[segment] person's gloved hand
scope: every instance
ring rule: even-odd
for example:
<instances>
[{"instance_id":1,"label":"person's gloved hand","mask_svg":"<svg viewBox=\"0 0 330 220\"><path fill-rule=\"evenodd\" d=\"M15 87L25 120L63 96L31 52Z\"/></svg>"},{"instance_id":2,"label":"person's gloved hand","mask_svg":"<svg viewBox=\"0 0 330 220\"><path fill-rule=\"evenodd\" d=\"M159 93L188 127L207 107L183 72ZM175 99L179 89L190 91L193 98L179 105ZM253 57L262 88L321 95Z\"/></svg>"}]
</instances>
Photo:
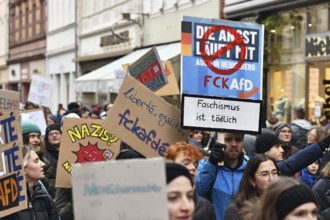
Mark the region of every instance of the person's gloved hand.
<instances>
[{"instance_id":1,"label":"person's gloved hand","mask_svg":"<svg viewBox=\"0 0 330 220\"><path fill-rule=\"evenodd\" d=\"M218 164L218 162L224 161L224 152L226 148L226 145L218 143L216 143L212 148L209 159L209 161L213 164L217 166Z\"/></svg>"},{"instance_id":2,"label":"person's gloved hand","mask_svg":"<svg viewBox=\"0 0 330 220\"><path fill-rule=\"evenodd\" d=\"M320 147L322 151L329 151L330 147L330 135L329 135L322 140L318 142L318 144Z\"/></svg>"}]
</instances>

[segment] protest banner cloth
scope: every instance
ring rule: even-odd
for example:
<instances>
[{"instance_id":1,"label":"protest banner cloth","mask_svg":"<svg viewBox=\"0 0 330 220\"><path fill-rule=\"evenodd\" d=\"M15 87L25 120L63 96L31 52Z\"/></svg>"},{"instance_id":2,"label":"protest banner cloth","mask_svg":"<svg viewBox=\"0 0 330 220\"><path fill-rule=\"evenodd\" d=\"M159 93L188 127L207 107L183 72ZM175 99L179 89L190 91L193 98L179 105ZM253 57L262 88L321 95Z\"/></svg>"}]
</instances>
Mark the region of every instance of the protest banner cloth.
<instances>
[{"instance_id":1,"label":"protest banner cloth","mask_svg":"<svg viewBox=\"0 0 330 220\"><path fill-rule=\"evenodd\" d=\"M75 219L85 220L94 219L111 219L115 220L126 219L153 219L166 220L168 219L166 186L165 173L165 161L161 158L153 158L149 159L138 159L111 161L74 165L72 174L73 188L73 202Z\"/></svg>"},{"instance_id":2,"label":"protest banner cloth","mask_svg":"<svg viewBox=\"0 0 330 220\"><path fill-rule=\"evenodd\" d=\"M52 80L45 77L34 75L32 77L29 93L28 97L28 101L45 107L49 107L50 103L52 88Z\"/></svg>"},{"instance_id":3,"label":"protest banner cloth","mask_svg":"<svg viewBox=\"0 0 330 220\"><path fill-rule=\"evenodd\" d=\"M101 161L111 160L115 159L119 152L121 141L102 126L103 120L99 119L68 118L67 118L64 118L60 145L56 179L56 187L71 188L71 179L72 165L76 163L81 163Z\"/></svg>"},{"instance_id":4,"label":"protest banner cloth","mask_svg":"<svg viewBox=\"0 0 330 220\"><path fill-rule=\"evenodd\" d=\"M20 93L15 91L5 90L0 90L0 109L7 110L12 110L19 111L20 97Z\"/></svg>"},{"instance_id":5,"label":"protest banner cloth","mask_svg":"<svg viewBox=\"0 0 330 220\"><path fill-rule=\"evenodd\" d=\"M109 113L103 123L103 127L107 129L133 148L146 157L164 156L168 146L178 141L186 141L188 138L188 130L181 130L180 119L180 113L179 109L169 104L163 99L151 91L134 78L128 75L127 74L119 91L113 107L110 109Z\"/></svg>"},{"instance_id":6,"label":"protest banner cloth","mask_svg":"<svg viewBox=\"0 0 330 220\"><path fill-rule=\"evenodd\" d=\"M21 130L19 118L18 111L12 111L0 110L0 180L0 218L11 214L27 208L27 200L26 181L24 173L23 160L22 149Z\"/></svg>"},{"instance_id":7,"label":"protest banner cloth","mask_svg":"<svg viewBox=\"0 0 330 220\"><path fill-rule=\"evenodd\" d=\"M29 121L37 125L41 131L41 135L44 136L45 134L45 130L47 126L47 122L46 122L44 110L41 108L35 108L37 109L33 109L21 111L20 116L21 114L21 120L24 121Z\"/></svg>"},{"instance_id":8,"label":"protest banner cloth","mask_svg":"<svg viewBox=\"0 0 330 220\"><path fill-rule=\"evenodd\" d=\"M128 66L128 71L130 75L138 80L148 88L152 91L156 91L168 83L167 77L161 61L157 51L157 47L153 47L146 53L136 61L132 64Z\"/></svg>"},{"instance_id":9,"label":"protest banner cloth","mask_svg":"<svg viewBox=\"0 0 330 220\"><path fill-rule=\"evenodd\" d=\"M182 24L181 43L182 66L181 77L182 99L181 104L183 128L190 129L197 129L222 131L231 130L252 133L261 133L261 115L260 115L262 95L262 75L263 53L263 26L258 24L201 18L183 16Z\"/></svg>"}]
</instances>

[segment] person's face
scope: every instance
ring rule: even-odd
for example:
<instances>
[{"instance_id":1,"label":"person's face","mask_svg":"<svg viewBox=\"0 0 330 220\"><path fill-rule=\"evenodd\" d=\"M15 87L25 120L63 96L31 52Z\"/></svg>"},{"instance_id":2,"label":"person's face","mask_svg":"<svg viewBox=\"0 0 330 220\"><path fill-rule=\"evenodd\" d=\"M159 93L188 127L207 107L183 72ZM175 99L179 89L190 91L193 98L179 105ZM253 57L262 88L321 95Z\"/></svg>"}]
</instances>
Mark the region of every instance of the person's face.
<instances>
[{"instance_id":1,"label":"person's face","mask_svg":"<svg viewBox=\"0 0 330 220\"><path fill-rule=\"evenodd\" d=\"M51 130L48 134L48 140L50 144L60 144L61 136L61 132L57 130Z\"/></svg>"},{"instance_id":2,"label":"person's face","mask_svg":"<svg viewBox=\"0 0 330 220\"><path fill-rule=\"evenodd\" d=\"M190 156L186 155L185 156L183 152L179 152L176 157L174 161L176 163L178 163L186 167L189 171L194 182L197 175L197 171L198 161L194 161Z\"/></svg>"},{"instance_id":3,"label":"person's face","mask_svg":"<svg viewBox=\"0 0 330 220\"><path fill-rule=\"evenodd\" d=\"M284 151L280 144L276 145L271 148L266 152L265 153L265 154L274 158L276 160L274 161L279 161L283 160L283 155Z\"/></svg>"},{"instance_id":4,"label":"person's face","mask_svg":"<svg viewBox=\"0 0 330 220\"><path fill-rule=\"evenodd\" d=\"M44 178L44 169L45 163L42 162L39 158L37 154L32 150L30 154L30 159L29 157L28 162L25 168L24 169L26 177L27 175L27 180L36 181L40 180L40 179Z\"/></svg>"},{"instance_id":5,"label":"person's face","mask_svg":"<svg viewBox=\"0 0 330 220\"><path fill-rule=\"evenodd\" d=\"M225 157L230 160L235 160L242 154L243 144L243 135L239 133L224 133L224 140L226 147L225 153Z\"/></svg>"},{"instance_id":6,"label":"person's face","mask_svg":"<svg viewBox=\"0 0 330 220\"><path fill-rule=\"evenodd\" d=\"M315 163L310 164L307 168L308 172L313 175L316 175L319 168L319 162L317 161L313 162Z\"/></svg>"},{"instance_id":7,"label":"person's face","mask_svg":"<svg viewBox=\"0 0 330 220\"><path fill-rule=\"evenodd\" d=\"M285 216L283 220L317 220L317 208L316 204L312 202L308 202L299 206L288 214L289 215Z\"/></svg>"},{"instance_id":8,"label":"person's face","mask_svg":"<svg viewBox=\"0 0 330 220\"><path fill-rule=\"evenodd\" d=\"M193 130L193 133L191 137L191 138L195 140L200 144L202 143L203 135L202 131L195 130L194 132Z\"/></svg>"},{"instance_id":9,"label":"person's face","mask_svg":"<svg viewBox=\"0 0 330 220\"><path fill-rule=\"evenodd\" d=\"M316 142L317 140L316 141L317 134L316 129L313 129L307 133L307 142L308 144L312 144Z\"/></svg>"},{"instance_id":10,"label":"person's face","mask_svg":"<svg viewBox=\"0 0 330 220\"><path fill-rule=\"evenodd\" d=\"M40 133L32 132L33 133L29 133L29 146L33 147L34 148L39 146L41 141L40 138Z\"/></svg>"},{"instance_id":11,"label":"person's face","mask_svg":"<svg viewBox=\"0 0 330 220\"><path fill-rule=\"evenodd\" d=\"M168 204L169 220L179 220L177 219L186 220L191 220L192 218L195 207L194 201L194 197L193 188L188 178L184 176L180 176L178 177L167 184L167 192Z\"/></svg>"},{"instance_id":12,"label":"person's face","mask_svg":"<svg viewBox=\"0 0 330 220\"><path fill-rule=\"evenodd\" d=\"M253 186L254 185L259 192L263 192L265 190L269 183L270 183L275 179L278 177L278 173L273 161L269 160L268 160L261 163L260 164L256 172L255 173L253 178L251 178L251 182Z\"/></svg>"},{"instance_id":13,"label":"person's face","mask_svg":"<svg viewBox=\"0 0 330 220\"><path fill-rule=\"evenodd\" d=\"M292 137L292 133L291 129L287 128L289 127L285 127L279 132L279 136L278 137L281 142L287 143L291 141Z\"/></svg>"}]
</instances>

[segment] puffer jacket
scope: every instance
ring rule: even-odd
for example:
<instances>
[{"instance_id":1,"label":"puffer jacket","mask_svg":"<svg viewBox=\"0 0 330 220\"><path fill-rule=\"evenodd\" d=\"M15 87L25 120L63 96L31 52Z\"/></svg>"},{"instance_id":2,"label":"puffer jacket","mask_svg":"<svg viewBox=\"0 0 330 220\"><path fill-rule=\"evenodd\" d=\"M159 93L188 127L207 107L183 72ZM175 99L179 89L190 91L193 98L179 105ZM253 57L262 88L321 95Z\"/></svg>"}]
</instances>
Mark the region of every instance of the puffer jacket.
<instances>
[{"instance_id":1,"label":"puffer jacket","mask_svg":"<svg viewBox=\"0 0 330 220\"><path fill-rule=\"evenodd\" d=\"M198 167L198 173L196 181L196 186L197 194L207 199L209 196L214 208L217 220L223 220L227 207L233 198L237 191L245 168L247 163L248 158L245 158L243 154L242 154L239 160L238 166L234 169L229 168L226 164L223 166L216 166L212 164L209 160L201 160Z\"/></svg>"},{"instance_id":2,"label":"puffer jacket","mask_svg":"<svg viewBox=\"0 0 330 220\"><path fill-rule=\"evenodd\" d=\"M61 219L59 218L55 204L50 196L40 182L37 182L33 189L33 193L32 198L28 196L28 208L15 213L10 215L0 219L3 220L57 220ZM26 194L30 195L29 189Z\"/></svg>"},{"instance_id":3,"label":"puffer jacket","mask_svg":"<svg viewBox=\"0 0 330 220\"><path fill-rule=\"evenodd\" d=\"M304 119L295 119L297 120L293 120L291 124L292 134L292 145L296 146L299 149L305 148L303 147L306 146L307 142L307 134L309 130L310 130L312 126L310 122Z\"/></svg>"}]
</instances>

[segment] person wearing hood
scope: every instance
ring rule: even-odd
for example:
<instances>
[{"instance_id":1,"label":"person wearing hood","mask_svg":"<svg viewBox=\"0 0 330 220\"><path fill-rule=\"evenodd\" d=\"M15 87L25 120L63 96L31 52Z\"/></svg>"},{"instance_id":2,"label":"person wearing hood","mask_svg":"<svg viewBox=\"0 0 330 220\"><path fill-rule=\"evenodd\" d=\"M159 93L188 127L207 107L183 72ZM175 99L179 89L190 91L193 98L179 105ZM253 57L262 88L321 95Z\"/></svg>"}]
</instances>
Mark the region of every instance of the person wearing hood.
<instances>
[{"instance_id":1,"label":"person wearing hood","mask_svg":"<svg viewBox=\"0 0 330 220\"><path fill-rule=\"evenodd\" d=\"M299 150L297 147L293 146L291 141L292 139L292 131L291 126L287 123L282 123L276 128L275 133L275 134L279 140L284 151L283 156L284 159L286 159L299 151Z\"/></svg>"},{"instance_id":2,"label":"person wearing hood","mask_svg":"<svg viewBox=\"0 0 330 220\"><path fill-rule=\"evenodd\" d=\"M312 127L311 123L307 120L305 119L306 115L304 108L300 107L295 107L294 110L293 115L293 119L295 119L291 122L292 136L293 134L292 141L292 145L296 146L299 149L305 148L303 147L306 146L307 140L307 134L311 127Z\"/></svg>"}]
</instances>

